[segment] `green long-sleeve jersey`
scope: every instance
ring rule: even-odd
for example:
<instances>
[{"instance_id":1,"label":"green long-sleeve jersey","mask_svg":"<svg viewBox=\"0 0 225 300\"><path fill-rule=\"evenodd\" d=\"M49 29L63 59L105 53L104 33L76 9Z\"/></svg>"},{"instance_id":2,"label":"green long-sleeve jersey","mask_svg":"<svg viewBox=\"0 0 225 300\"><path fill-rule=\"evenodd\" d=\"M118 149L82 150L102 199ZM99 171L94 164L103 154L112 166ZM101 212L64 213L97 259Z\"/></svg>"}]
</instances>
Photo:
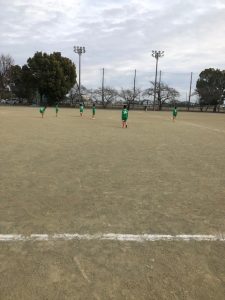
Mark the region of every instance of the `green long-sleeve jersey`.
<instances>
[{"instance_id":1,"label":"green long-sleeve jersey","mask_svg":"<svg viewBox=\"0 0 225 300\"><path fill-rule=\"evenodd\" d=\"M122 110L122 116L121 114L122 120L126 121L128 118L128 111L126 108Z\"/></svg>"}]
</instances>

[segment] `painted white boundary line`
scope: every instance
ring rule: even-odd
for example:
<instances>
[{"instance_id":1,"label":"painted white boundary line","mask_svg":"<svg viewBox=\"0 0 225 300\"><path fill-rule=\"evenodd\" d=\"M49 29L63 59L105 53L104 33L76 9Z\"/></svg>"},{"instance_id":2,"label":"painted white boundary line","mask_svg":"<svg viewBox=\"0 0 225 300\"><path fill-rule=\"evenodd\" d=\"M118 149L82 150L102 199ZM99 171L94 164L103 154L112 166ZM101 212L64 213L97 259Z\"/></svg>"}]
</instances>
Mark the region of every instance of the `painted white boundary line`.
<instances>
[{"instance_id":1,"label":"painted white boundary line","mask_svg":"<svg viewBox=\"0 0 225 300\"><path fill-rule=\"evenodd\" d=\"M150 234L116 234L112 233L104 234L98 233L100 234L68 234L33 234L29 235L15 234L0 234L0 242L11 242L20 241L24 242L29 241L59 241L82 240L99 240L122 241L144 242L165 241L199 241L197 242L205 241L209 241L213 242L214 241L225 242L225 234L211 235L172 235Z\"/></svg>"}]
</instances>

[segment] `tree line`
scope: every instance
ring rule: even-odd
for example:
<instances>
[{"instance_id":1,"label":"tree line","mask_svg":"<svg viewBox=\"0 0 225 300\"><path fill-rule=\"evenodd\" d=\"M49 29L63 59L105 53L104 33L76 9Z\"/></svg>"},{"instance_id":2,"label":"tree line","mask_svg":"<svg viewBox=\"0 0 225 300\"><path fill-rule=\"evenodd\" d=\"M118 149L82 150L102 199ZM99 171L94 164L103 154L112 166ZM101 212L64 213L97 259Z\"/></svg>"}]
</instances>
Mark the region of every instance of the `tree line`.
<instances>
[{"instance_id":1,"label":"tree line","mask_svg":"<svg viewBox=\"0 0 225 300\"><path fill-rule=\"evenodd\" d=\"M60 52L54 52L50 54L40 52L36 52L33 57L28 58L27 62L24 66L15 65L13 58L9 55L0 55L0 99L15 97L21 99L25 99L30 103L34 103L34 100L40 104L52 105L56 103L63 102L66 98L74 105L81 102L85 102L88 99L101 105L105 108L111 104L117 102L125 102L130 109L137 103L147 107L153 102L154 92L156 93L156 106L160 111L163 105L168 104L179 104L180 93L174 88L169 86L163 82L159 82L155 85L153 81L150 82L150 87L144 90L137 88L126 89L122 88L118 90L109 86L89 90L82 85L80 95L76 78L76 67L70 59L62 56ZM225 101L225 71L211 68L201 72L197 81L194 94L198 96L198 102L201 108L210 106L214 106L214 112Z\"/></svg>"},{"instance_id":2,"label":"tree line","mask_svg":"<svg viewBox=\"0 0 225 300\"><path fill-rule=\"evenodd\" d=\"M142 105L147 107L152 105L153 101L154 93L154 82L150 82L150 88L142 90L138 88L134 90L135 89L126 89L122 88L118 90L109 86L103 87L105 88L100 87L96 89L88 89L81 85L81 95L83 99L88 99L92 102L98 103L100 105L104 108L106 108L114 103L127 103L128 109L132 109L136 105ZM162 82L160 85L160 88L156 87L158 109L161 110L163 105L168 104L174 105L180 101L178 99L180 95L176 89L170 87L166 84ZM80 98L78 92L78 87L74 87L69 93L69 99L71 100L71 104L75 105L80 102Z\"/></svg>"},{"instance_id":3,"label":"tree line","mask_svg":"<svg viewBox=\"0 0 225 300\"><path fill-rule=\"evenodd\" d=\"M63 102L66 96L70 99L72 104L76 105L77 103L84 102L88 98L106 108L108 105L117 101L122 101L127 103L129 109L137 102L141 102L147 106L152 103L154 91L154 82L150 82L150 88L143 91L139 89L124 89L118 90L109 86L96 88L91 90L81 86L81 94L79 94L79 89L76 80L76 68L70 59L61 56L61 53L57 52L50 54L40 52L36 52L32 58L28 58L27 62L24 66L14 65L14 60L8 55L1 55L0 60L0 98L8 98L12 95L20 99L27 99L29 103L33 103L34 99L40 98L38 103L51 105L57 102ZM156 89L159 109L161 109L162 105L167 102L178 102L179 92L162 82Z\"/></svg>"}]
</instances>

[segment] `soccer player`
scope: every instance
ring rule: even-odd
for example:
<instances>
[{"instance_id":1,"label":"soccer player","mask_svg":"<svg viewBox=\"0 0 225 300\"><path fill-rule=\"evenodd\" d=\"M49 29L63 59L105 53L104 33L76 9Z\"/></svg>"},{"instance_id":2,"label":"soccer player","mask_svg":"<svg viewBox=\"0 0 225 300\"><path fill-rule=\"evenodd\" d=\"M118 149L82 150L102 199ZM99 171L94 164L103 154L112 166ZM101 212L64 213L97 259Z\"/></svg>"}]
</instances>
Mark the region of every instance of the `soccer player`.
<instances>
[{"instance_id":1,"label":"soccer player","mask_svg":"<svg viewBox=\"0 0 225 300\"><path fill-rule=\"evenodd\" d=\"M122 128L127 128L128 113L127 107L125 104L123 107L121 118L122 116Z\"/></svg>"},{"instance_id":2,"label":"soccer player","mask_svg":"<svg viewBox=\"0 0 225 300\"><path fill-rule=\"evenodd\" d=\"M93 102L92 111L92 119L95 119L96 108L94 103Z\"/></svg>"},{"instance_id":3,"label":"soccer player","mask_svg":"<svg viewBox=\"0 0 225 300\"><path fill-rule=\"evenodd\" d=\"M174 122L176 118L177 114L177 110L176 106L175 106L172 111L173 121Z\"/></svg>"},{"instance_id":4,"label":"soccer player","mask_svg":"<svg viewBox=\"0 0 225 300\"><path fill-rule=\"evenodd\" d=\"M56 118L58 115L58 110L59 112L58 104L56 104L55 108L56 114Z\"/></svg>"},{"instance_id":5,"label":"soccer player","mask_svg":"<svg viewBox=\"0 0 225 300\"><path fill-rule=\"evenodd\" d=\"M82 103L80 105L80 116L82 117L84 111L84 107Z\"/></svg>"},{"instance_id":6,"label":"soccer player","mask_svg":"<svg viewBox=\"0 0 225 300\"><path fill-rule=\"evenodd\" d=\"M46 107L40 107L40 110L39 110L42 116L42 119L44 117L44 113L46 109Z\"/></svg>"}]
</instances>

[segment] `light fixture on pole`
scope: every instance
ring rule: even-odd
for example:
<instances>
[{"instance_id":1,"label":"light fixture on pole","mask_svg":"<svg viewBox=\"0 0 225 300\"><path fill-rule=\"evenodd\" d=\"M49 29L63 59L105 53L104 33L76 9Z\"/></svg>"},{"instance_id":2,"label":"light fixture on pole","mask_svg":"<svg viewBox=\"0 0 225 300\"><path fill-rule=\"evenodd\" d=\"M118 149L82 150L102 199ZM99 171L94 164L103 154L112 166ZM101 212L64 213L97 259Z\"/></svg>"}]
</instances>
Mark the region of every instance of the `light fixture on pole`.
<instances>
[{"instance_id":1,"label":"light fixture on pole","mask_svg":"<svg viewBox=\"0 0 225 300\"><path fill-rule=\"evenodd\" d=\"M164 51L162 51L152 50L152 58L153 56L156 60L156 66L155 77L154 92L153 110L155 110L155 106L156 94L157 76L158 70L158 62L159 58L164 56Z\"/></svg>"},{"instance_id":2,"label":"light fixture on pole","mask_svg":"<svg viewBox=\"0 0 225 300\"><path fill-rule=\"evenodd\" d=\"M81 55L86 52L86 51L85 47L81 46L74 46L74 52L78 54L79 56L79 88L78 86L79 90L79 96L81 102L81 90L80 92L81 84Z\"/></svg>"}]
</instances>

